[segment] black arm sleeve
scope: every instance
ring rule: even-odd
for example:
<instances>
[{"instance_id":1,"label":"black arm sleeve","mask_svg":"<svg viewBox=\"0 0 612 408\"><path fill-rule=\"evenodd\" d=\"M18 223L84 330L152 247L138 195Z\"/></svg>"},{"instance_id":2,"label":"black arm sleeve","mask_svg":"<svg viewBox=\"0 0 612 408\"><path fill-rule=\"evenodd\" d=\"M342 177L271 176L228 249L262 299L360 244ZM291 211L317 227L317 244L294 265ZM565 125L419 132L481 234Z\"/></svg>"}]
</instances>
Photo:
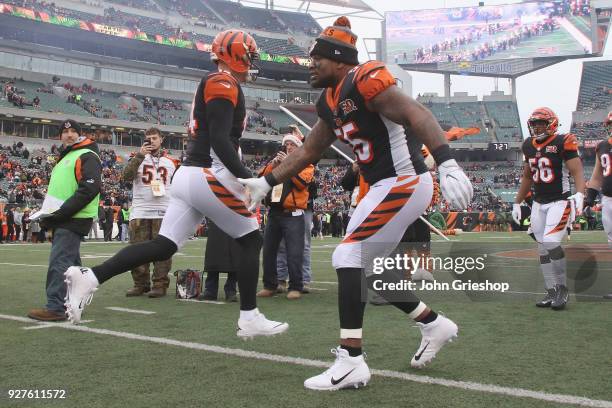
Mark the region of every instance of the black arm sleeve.
<instances>
[{"instance_id":1,"label":"black arm sleeve","mask_svg":"<svg viewBox=\"0 0 612 408\"><path fill-rule=\"evenodd\" d=\"M55 213L59 218L70 218L82 209L100 193L101 185L101 179L102 167L98 156L93 153L86 153L80 156L81 164L81 178L78 182L78 187L75 193L69 198L63 204Z\"/></svg>"},{"instance_id":2,"label":"black arm sleeve","mask_svg":"<svg viewBox=\"0 0 612 408\"><path fill-rule=\"evenodd\" d=\"M344 190L349 191L349 192L355 189L356 185L356 179L357 179L356 175L353 171L352 166L349 166L349 167L346 173L343 177L341 181L341 186L342 186Z\"/></svg>"},{"instance_id":3,"label":"black arm sleeve","mask_svg":"<svg viewBox=\"0 0 612 408\"><path fill-rule=\"evenodd\" d=\"M213 99L206 104L206 117L209 129L210 143L212 148L223 164L233 175L239 178L251 178L252 174L241 162L237 152L231 141L230 136L233 120L233 112L234 108L231 102L225 99Z\"/></svg>"}]
</instances>

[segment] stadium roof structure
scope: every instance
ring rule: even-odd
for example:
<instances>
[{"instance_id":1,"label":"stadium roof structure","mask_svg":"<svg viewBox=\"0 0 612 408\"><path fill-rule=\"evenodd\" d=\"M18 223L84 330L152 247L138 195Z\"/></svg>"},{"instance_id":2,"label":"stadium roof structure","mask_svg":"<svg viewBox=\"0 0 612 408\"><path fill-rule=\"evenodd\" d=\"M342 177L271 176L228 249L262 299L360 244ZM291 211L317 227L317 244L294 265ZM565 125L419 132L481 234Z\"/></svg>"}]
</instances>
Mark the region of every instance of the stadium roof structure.
<instances>
[{"instance_id":1,"label":"stadium roof structure","mask_svg":"<svg viewBox=\"0 0 612 408\"><path fill-rule=\"evenodd\" d=\"M380 20L384 19L384 16L362 0L290 0L286 1L282 0L237 0L241 3L246 3L272 9L285 9L291 11L308 13L312 15L315 20L326 18L330 18L343 15L350 16L354 16L367 19Z\"/></svg>"}]
</instances>

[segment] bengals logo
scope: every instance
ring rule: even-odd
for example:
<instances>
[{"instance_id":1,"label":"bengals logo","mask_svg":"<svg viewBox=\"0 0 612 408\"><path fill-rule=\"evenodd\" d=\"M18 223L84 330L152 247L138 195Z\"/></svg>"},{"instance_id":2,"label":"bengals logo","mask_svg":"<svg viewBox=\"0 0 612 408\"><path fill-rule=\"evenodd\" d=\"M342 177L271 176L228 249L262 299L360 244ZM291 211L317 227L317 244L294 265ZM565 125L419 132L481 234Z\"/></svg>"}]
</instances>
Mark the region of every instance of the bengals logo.
<instances>
[{"instance_id":1,"label":"bengals logo","mask_svg":"<svg viewBox=\"0 0 612 408\"><path fill-rule=\"evenodd\" d=\"M342 101L339 105L345 115L347 115L351 112L357 110L357 107L352 99L347 99Z\"/></svg>"},{"instance_id":2,"label":"bengals logo","mask_svg":"<svg viewBox=\"0 0 612 408\"><path fill-rule=\"evenodd\" d=\"M546 146L545 152L548 153L557 153L557 146L553 146L555 145L551 146Z\"/></svg>"}]
</instances>

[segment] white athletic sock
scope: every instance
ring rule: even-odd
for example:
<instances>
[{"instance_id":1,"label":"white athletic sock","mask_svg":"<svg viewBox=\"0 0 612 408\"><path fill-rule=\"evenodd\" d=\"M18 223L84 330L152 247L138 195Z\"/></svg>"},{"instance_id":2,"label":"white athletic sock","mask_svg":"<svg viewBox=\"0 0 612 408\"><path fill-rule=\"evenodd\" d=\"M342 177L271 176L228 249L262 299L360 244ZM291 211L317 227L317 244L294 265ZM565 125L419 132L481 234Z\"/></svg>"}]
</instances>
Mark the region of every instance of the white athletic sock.
<instances>
[{"instance_id":1,"label":"white athletic sock","mask_svg":"<svg viewBox=\"0 0 612 408\"><path fill-rule=\"evenodd\" d=\"M258 310L257 308L253 308L255 309L244 311L246 310L240 310L240 319L243 320L249 321L254 319L258 312Z\"/></svg>"}]
</instances>

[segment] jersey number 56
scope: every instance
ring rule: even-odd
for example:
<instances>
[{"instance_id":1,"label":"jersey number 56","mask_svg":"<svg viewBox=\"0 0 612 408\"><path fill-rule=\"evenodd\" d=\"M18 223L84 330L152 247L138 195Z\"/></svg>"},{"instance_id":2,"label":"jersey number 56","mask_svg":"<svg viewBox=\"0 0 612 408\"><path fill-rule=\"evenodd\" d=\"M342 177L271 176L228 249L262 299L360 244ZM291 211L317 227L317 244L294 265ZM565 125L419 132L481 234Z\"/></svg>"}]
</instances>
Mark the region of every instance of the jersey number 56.
<instances>
[{"instance_id":1,"label":"jersey number 56","mask_svg":"<svg viewBox=\"0 0 612 408\"><path fill-rule=\"evenodd\" d=\"M534 182L551 183L554 179L554 173L552 168L552 164L549 158L545 157L538 158L530 158L529 163L532 174L532 178Z\"/></svg>"}]
</instances>

